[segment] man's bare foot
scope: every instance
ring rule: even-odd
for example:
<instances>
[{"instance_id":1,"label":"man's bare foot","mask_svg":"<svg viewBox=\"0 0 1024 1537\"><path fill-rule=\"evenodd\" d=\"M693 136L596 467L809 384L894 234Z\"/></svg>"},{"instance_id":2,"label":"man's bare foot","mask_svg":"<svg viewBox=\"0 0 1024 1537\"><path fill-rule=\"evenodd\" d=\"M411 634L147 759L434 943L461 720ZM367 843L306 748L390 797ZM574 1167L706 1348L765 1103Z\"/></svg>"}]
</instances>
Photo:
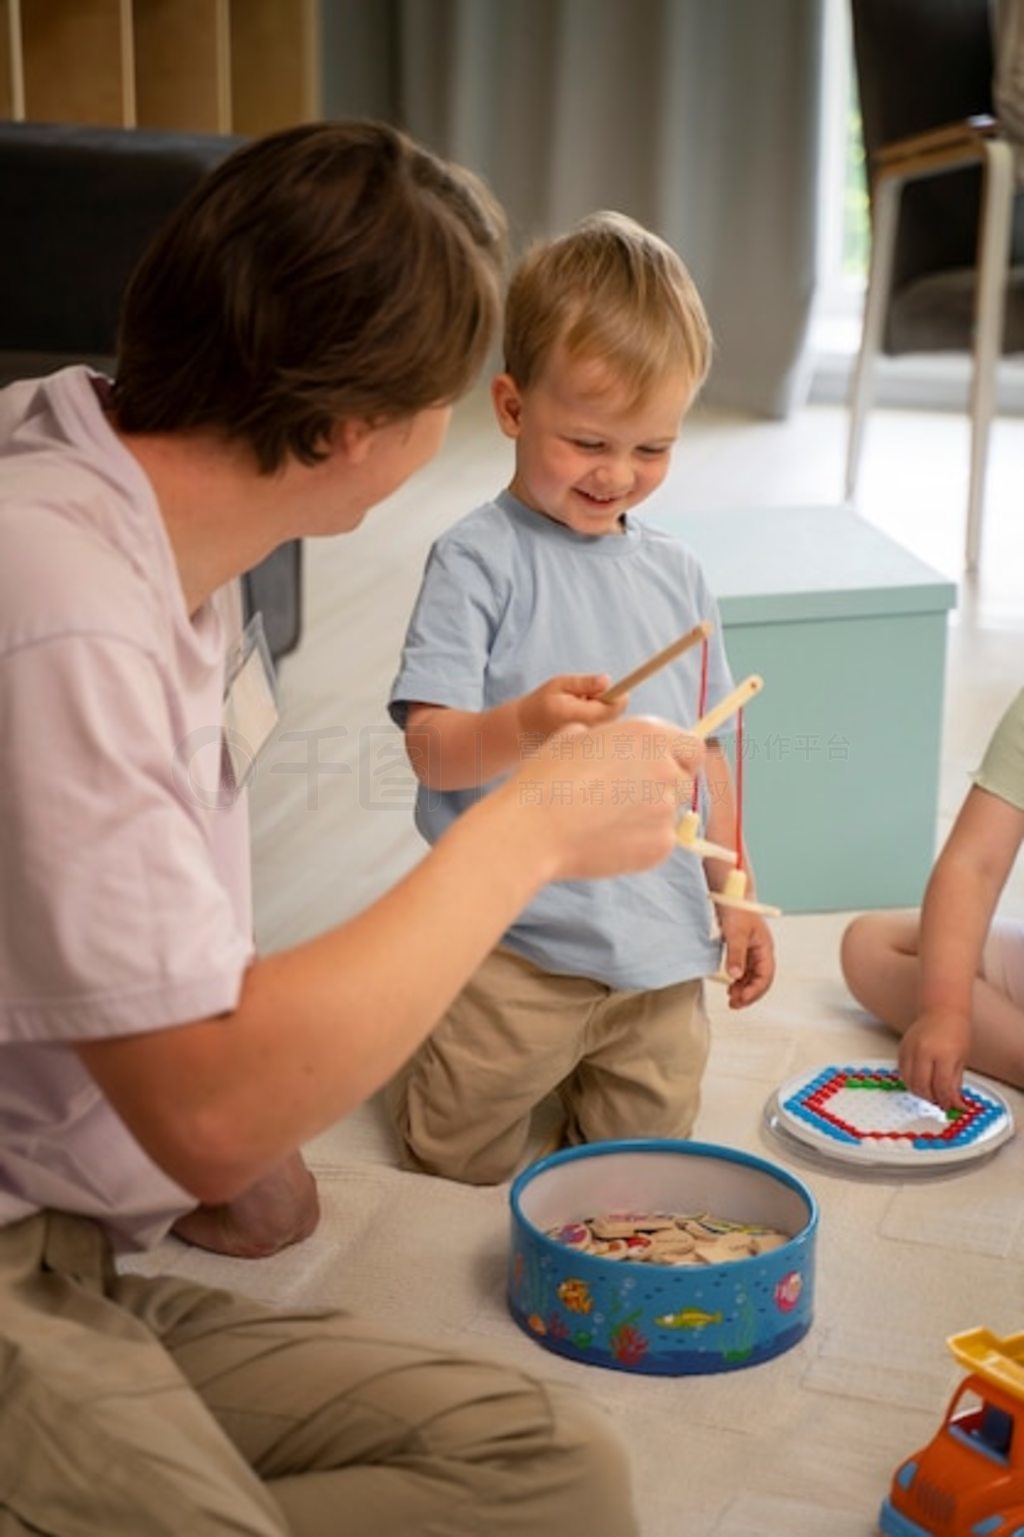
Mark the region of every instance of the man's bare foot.
<instances>
[{"instance_id":1,"label":"man's bare foot","mask_svg":"<svg viewBox=\"0 0 1024 1537\"><path fill-rule=\"evenodd\" d=\"M250 1259L267 1257L310 1236L317 1226L320 1213L316 1183L297 1151L233 1201L218 1206L200 1206L178 1219L171 1231L182 1240L198 1247L231 1256Z\"/></svg>"}]
</instances>

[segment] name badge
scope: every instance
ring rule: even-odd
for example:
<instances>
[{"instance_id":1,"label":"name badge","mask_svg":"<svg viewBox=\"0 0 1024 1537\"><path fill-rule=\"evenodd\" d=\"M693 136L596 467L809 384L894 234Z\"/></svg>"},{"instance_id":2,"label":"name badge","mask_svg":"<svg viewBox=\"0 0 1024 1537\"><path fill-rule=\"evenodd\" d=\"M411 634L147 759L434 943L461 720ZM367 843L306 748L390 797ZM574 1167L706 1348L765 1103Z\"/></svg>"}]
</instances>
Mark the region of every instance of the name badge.
<instances>
[{"instance_id":1,"label":"name badge","mask_svg":"<svg viewBox=\"0 0 1024 1537\"><path fill-rule=\"evenodd\" d=\"M277 683L274 667L267 645L261 613L256 613L228 654L226 662L222 727L223 755L226 776L238 792L248 783L258 758L278 723Z\"/></svg>"}]
</instances>

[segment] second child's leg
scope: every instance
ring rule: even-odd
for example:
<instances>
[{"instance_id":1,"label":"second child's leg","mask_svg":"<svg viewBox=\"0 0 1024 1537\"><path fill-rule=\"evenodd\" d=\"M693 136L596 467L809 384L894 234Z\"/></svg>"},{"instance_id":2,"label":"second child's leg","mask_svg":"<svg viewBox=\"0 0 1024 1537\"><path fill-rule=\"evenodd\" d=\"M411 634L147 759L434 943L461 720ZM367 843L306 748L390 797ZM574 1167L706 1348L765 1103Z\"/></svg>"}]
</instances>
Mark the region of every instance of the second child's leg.
<instances>
[{"instance_id":1,"label":"second child's leg","mask_svg":"<svg viewBox=\"0 0 1024 1537\"><path fill-rule=\"evenodd\" d=\"M855 918L843 935L840 963L847 986L858 1003L897 1034L902 1036L918 1016L919 918L918 913L874 913ZM982 971L974 985L969 1068L1024 1088L1024 923L995 919L982 958Z\"/></svg>"},{"instance_id":2,"label":"second child's leg","mask_svg":"<svg viewBox=\"0 0 1024 1537\"><path fill-rule=\"evenodd\" d=\"M879 912L861 915L847 927L841 943L840 958L844 979L853 997L870 1013L901 1035L910 1027L917 1015L919 913Z\"/></svg>"},{"instance_id":3,"label":"second child's leg","mask_svg":"<svg viewBox=\"0 0 1024 1537\"><path fill-rule=\"evenodd\" d=\"M423 1171L473 1184L498 1184L513 1175L527 1151L533 1109L573 1070L580 1056L583 1024L609 992L602 984L572 977L551 977L507 950L495 950L479 967L436 1029L387 1089L385 1099L407 1162Z\"/></svg>"},{"instance_id":4,"label":"second child's leg","mask_svg":"<svg viewBox=\"0 0 1024 1537\"><path fill-rule=\"evenodd\" d=\"M643 1136L681 1138L689 1137L699 1110L701 1083L711 1043L701 981L697 980L658 990L612 993L587 1028L584 1057L560 1091L569 1117L567 1137L572 1142Z\"/></svg>"}]
</instances>

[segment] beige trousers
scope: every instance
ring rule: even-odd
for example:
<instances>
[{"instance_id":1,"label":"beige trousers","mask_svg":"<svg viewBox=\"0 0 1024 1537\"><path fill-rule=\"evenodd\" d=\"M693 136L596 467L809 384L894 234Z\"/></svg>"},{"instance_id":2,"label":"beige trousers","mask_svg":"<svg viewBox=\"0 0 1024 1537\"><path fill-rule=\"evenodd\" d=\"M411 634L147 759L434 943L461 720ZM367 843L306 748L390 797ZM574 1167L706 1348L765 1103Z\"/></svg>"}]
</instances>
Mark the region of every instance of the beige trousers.
<instances>
[{"instance_id":1,"label":"beige trousers","mask_svg":"<svg viewBox=\"0 0 1024 1537\"><path fill-rule=\"evenodd\" d=\"M575 1398L520 1373L439 1348L391 1338L387 1330L312 1310L276 1309L179 1279L116 1276L101 1229L86 1220L45 1212L0 1230L0 1534L4 1537L223 1537L502 1537L507 1534L583 1532L618 1537L636 1534L622 1450L600 1419Z\"/></svg>"},{"instance_id":2,"label":"beige trousers","mask_svg":"<svg viewBox=\"0 0 1024 1537\"><path fill-rule=\"evenodd\" d=\"M525 1155L532 1111L552 1090L560 1094L566 1117L565 1141L572 1144L613 1137L688 1137L699 1109L700 1085L709 1050L709 1032L700 980L651 991L624 992L589 979L548 974L508 950L496 949L479 967L435 1030L387 1088L386 1103L408 1163L432 1173L476 1184L498 1183L510 1177Z\"/></svg>"}]
</instances>

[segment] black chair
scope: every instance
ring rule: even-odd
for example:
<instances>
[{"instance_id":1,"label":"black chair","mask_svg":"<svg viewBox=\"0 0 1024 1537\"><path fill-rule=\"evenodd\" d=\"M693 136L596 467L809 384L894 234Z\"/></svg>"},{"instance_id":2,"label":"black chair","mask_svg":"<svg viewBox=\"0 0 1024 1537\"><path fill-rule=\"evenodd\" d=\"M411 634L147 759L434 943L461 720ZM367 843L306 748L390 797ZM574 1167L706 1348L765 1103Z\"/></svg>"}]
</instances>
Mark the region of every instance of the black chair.
<instances>
[{"instance_id":1,"label":"black chair","mask_svg":"<svg viewBox=\"0 0 1024 1537\"><path fill-rule=\"evenodd\" d=\"M993 115L994 48L988 0L851 0L856 70L871 191L871 256L862 341L853 381L846 481L847 496L854 494L877 353L968 351L973 354L971 402L972 435L965 559L967 570L976 568L980 549L987 447L996 398L997 366L1000 353L1024 351L1024 207L1015 192L1013 147Z\"/></svg>"},{"instance_id":2,"label":"black chair","mask_svg":"<svg viewBox=\"0 0 1024 1537\"><path fill-rule=\"evenodd\" d=\"M108 373L112 370L119 307L127 280L155 229L192 188L242 140L224 136L5 121L0 124L0 220L6 236L0 243L0 383L41 374L81 361ZM242 579L247 615L261 608L270 651L278 660L297 646L302 628L302 555L299 540L282 546Z\"/></svg>"}]
</instances>

